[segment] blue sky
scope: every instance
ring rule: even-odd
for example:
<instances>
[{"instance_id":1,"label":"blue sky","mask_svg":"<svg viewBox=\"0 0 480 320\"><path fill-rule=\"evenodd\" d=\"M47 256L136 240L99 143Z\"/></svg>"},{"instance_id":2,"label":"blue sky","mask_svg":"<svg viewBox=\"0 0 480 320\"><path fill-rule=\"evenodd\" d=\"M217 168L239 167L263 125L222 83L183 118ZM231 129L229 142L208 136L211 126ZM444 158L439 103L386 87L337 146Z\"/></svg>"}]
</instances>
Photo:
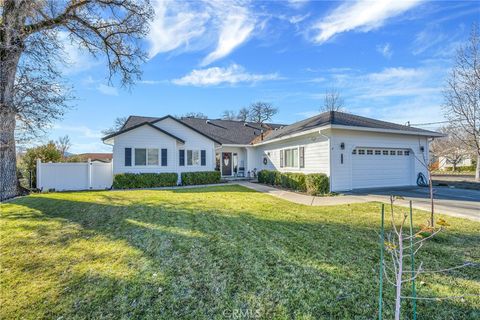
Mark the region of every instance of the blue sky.
<instances>
[{"instance_id":1,"label":"blue sky","mask_svg":"<svg viewBox=\"0 0 480 320\"><path fill-rule=\"evenodd\" d=\"M480 7L476 1L407 1L403 0L365 1L285 1L253 2L243 1L181 2L152 0L155 7L156 17L151 26L151 32L143 44L150 57L143 67L143 79L129 90L107 82L105 64L89 56L74 44L65 41L65 51L71 64L64 69L66 78L71 82L77 99L62 121L54 123L44 140L53 139L68 134L73 142L71 152L99 152L112 150L101 142L101 130L110 127L115 117L132 115L161 116L168 114L177 115L193 111L205 113L211 118L219 118L223 110L237 110L256 101L270 102L279 109L274 122L289 123L317 114L322 104L325 90L335 87L343 95L348 112L398 123L423 123L443 120L441 91L457 45L467 39L472 23L480 20Z\"/></svg>"}]
</instances>

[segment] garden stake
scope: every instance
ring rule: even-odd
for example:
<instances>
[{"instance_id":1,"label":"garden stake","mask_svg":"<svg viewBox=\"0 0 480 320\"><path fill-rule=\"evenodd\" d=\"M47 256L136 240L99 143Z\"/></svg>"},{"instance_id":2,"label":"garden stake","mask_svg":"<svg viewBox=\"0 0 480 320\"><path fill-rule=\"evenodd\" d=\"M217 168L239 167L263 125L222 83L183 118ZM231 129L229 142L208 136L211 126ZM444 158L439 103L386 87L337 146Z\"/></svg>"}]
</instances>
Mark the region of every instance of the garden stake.
<instances>
[{"instance_id":1,"label":"garden stake","mask_svg":"<svg viewBox=\"0 0 480 320\"><path fill-rule=\"evenodd\" d=\"M379 270L380 270L379 280L380 284L379 291L379 320L382 320L382 305L383 283L383 271L384 249L384 204L382 204L381 215L381 225L380 246L380 266Z\"/></svg>"},{"instance_id":2,"label":"garden stake","mask_svg":"<svg viewBox=\"0 0 480 320\"><path fill-rule=\"evenodd\" d=\"M412 203L411 199L409 203L410 215L410 249L411 261L412 283L412 300L413 316L413 320L416 320L417 316L416 311L416 296L415 275L415 265L414 258L413 237L413 229L412 208Z\"/></svg>"}]
</instances>

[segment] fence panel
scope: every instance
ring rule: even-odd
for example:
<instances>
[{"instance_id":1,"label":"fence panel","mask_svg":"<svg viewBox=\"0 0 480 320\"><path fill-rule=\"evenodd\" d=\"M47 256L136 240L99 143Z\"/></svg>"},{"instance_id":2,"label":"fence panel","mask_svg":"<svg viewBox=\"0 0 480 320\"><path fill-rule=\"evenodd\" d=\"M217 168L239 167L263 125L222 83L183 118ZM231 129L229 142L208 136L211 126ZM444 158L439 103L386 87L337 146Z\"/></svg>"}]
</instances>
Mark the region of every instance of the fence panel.
<instances>
[{"instance_id":1,"label":"fence panel","mask_svg":"<svg viewBox=\"0 0 480 320\"><path fill-rule=\"evenodd\" d=\"M111 187L113 179L112 167L112 163L93 163L89 161L85 163L42 163L39 159L37 162L37 187L43 191L47 191L53 189L57 191L66 190L106 189Z\"/></svg>"}]
</instances>

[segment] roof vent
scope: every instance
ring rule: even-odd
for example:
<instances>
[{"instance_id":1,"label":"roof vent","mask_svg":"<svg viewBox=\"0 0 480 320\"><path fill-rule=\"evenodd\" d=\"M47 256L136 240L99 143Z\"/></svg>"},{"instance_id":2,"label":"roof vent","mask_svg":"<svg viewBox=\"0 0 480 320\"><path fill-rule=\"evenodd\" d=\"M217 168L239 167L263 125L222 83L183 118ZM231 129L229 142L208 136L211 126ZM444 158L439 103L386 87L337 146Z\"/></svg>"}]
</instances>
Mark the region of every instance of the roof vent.
<instances>
[{"instance_id":1,"label":"roof vent","mask_svg":"<svg viewBox=\"0 0 480 320\"><path fill-rule=\"evenodd\" d=\"M207 124L210 124L211 122L208 118L206 121Z\"/></svg>"}]
</instances>

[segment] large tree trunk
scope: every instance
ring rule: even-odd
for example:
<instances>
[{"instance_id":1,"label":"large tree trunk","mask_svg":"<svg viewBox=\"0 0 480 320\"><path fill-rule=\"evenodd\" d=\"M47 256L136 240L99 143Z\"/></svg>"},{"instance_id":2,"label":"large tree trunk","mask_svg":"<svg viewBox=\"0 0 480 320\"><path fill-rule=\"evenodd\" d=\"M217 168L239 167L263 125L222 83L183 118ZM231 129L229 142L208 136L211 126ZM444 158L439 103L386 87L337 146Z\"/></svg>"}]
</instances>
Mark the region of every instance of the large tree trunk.
<instances>
[{"instance_id":1,"label":"large tree trunk","mask_svg":"<svg viewBox=\"0 0 480 320\"><path fill-rule=\"evenodd\" d=\"M2 16L2 28L0 28L0 201L13 197L19 194L18 182L16 172L16 154L15 137L16 115L17 110L14 104L14 88L18 65L21 55L24 49L23 39L21 33L22 27L25 20L25 2L14 0L4 1Z\"/></svg>"},{"instance_id":2,"label":"large tree trunk","mask_svg":"<svg viewBox=\"0 0 480 320\"><path fill-rule=\"evenodd\" d=\"M15 133L15 114L11 108L0 106L0 174L0 201L16 196L19 193L16 172L16 153L14 131Z\"/></svg>"}]
</instances>

